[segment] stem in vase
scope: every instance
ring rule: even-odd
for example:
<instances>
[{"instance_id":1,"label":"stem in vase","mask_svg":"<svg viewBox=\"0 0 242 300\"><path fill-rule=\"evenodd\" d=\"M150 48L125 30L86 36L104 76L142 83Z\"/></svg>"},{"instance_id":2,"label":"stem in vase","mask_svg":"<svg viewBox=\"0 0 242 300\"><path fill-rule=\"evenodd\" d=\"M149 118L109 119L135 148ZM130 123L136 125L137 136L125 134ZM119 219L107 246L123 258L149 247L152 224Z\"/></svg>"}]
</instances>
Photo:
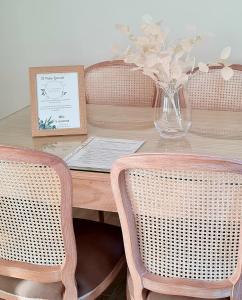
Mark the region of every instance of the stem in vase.
<instances>
[{"instance_id":1,"label":"stem in vase","mask_svg":"<svg viewBox=\"0 0 242 300\"><path fill-rule=\"evenodd\" d=\"M180 110L179 99L177 102L177 106L174 99L174 97L175 93L172 94L174 95L169 95L169 98L173 106L175 113L176 117L179 127L182 130L183 129L181 121L181 117Z\"/></svg>"}]
</instances>

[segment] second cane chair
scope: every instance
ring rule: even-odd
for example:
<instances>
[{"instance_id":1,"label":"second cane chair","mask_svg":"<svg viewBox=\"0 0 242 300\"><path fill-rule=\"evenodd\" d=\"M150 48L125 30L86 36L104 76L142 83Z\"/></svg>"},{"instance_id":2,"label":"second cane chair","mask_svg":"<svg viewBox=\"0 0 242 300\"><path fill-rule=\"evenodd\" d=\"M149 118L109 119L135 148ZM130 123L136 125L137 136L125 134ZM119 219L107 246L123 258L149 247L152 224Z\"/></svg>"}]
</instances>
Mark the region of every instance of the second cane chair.
<instances>
[{"instance_id":1,"label":"second cane chair","mask_svg":"<svg viewBox=\"0 0 242 300\"><path fill-rule=\"evenodd\" d=\"M76 219L72 220L72 187L70 173L63 161L55 156L41 152L4 146L0 146L0 298L11 300L45 299L52 300L59 300L94 299L100 295L112 281L118 273L124 263L123 247L121 231L118 227L87 220Z\"/></svg>"},{"instance_id":2,"label":"second cane chair","mask_svg":"<svg viewBox=\"0 0 242 300\"><path fill-rule=\"evenodd\" d=\"M112 61L105 61L92 65L85 69L85 83L87 103L92 104L117 105L124 106L154 106L156 99L158 95L158 91L154 82L152 79L142 73L142 71L134 71L135 66L131 64L127 64L120 60L116 60Z\"/></svg>"},{"instance_id":3,"label":"second cane chair","mask_svg":"<svg viewBox=\"0 0 242 300\"><path fill-rule=\"evenodd\" d=\"M211 125L207 119L207 115L212 115L208 112L206 112L206 118L204 118L204 124L194 122L191 130L195 133L210 137L223 138L241 138L241 132L239 128L226 126L226 111L235 112L242 112L242 65L235 64L230 67L234 70L234 74L230 80L226 81L222 78L221 71L221 66L211 66L208 73L205 73L195 70L193 75L189 81L187 90L192 108L198 110L204 110L217 111L213 118L217 118L218 120L217 126ZM239 116L235 114L235 119Z\"/></svg>"},{"instance_id":4,"label":"second cane chair","mask_svg":"<svg viewBox=\"0 0 242 300\"><path fill-rule=\"evenodd\" d=\"M158 90L153 80L141 72L143 71L132 71L136 67L131 64L127 64L121 60L114 60L112 61L104 61L90 66L85 69L85 79L86 99L88 104L108 105L129 106L154 106L157 100L158 94ZM99 220L104 222L104 214L100 210L99 215Z\"/></svg>"},{"instance_id":5,"label":"second cane chair","mask_svg":"<svg viewBox=\"0 0 242 300\"><path fill-rule=\"evenodd\" d=\"M113 191L120 219L123 235L127 262L129 271L127 285L127 294L129 299L138 300L144 299L155 300L225 299L242 300L242 236L241 232L242 206L242 162L203 156L175 154L140 154L119 159L113 166L111 176Z\"/></svg>"}]
</instances>

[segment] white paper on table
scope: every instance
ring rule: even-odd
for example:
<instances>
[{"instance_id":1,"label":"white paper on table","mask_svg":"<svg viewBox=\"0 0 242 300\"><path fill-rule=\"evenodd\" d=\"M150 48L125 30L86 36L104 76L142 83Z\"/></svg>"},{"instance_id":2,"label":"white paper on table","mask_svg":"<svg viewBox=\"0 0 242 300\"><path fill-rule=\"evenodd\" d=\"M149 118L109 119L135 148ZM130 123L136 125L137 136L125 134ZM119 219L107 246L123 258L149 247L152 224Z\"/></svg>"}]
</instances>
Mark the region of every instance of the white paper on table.
<instances>
[{"instance_id":1,"label":"white paper on table","mask_svg":"<svg viewBox=\"0 0 242 300\"><path fill-rule=\"evenodd\" d=\"M143 145L144 141L140 141L123 139L116 139L100 137L90 137L87 141L77 148L69 155L65 157L65 161L70 169L98 171L109 172L111 168L114 161L123 156L134 153Z\"/></svg>"}]
</instances>

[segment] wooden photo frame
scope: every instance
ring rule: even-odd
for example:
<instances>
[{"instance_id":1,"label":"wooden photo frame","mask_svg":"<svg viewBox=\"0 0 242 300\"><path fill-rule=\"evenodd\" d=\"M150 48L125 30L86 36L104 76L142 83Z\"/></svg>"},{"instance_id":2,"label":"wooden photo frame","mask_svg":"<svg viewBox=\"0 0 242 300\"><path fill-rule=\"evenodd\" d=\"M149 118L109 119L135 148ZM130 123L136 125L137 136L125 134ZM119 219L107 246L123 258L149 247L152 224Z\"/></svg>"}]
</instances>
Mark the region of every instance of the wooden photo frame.
<instances>
[{"instance_id":1,"label":"wooden photo frame","mask_svg":"<svg viewBox=\"0 0 242 300\"><path fill-rule=\"evenodd\" d=\"M32 122L32 136L44 136L67 135L87 134L86 107L85 91L84 76L84 66L54 66L52 67L32 67L29 69L30 83L31 106Z\"/></svg>"}]
</instances>

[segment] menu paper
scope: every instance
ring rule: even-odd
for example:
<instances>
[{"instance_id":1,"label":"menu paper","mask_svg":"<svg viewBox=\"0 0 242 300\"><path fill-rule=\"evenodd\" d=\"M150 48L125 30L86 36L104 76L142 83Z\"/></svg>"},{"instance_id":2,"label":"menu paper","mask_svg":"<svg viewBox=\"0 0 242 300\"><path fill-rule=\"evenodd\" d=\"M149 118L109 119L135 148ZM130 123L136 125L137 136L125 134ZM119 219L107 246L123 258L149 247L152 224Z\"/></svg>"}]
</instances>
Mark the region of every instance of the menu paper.
<instances>
[{"instance_id":1,"label":"menu paper","mask_svg":"<svg viewBox=\"0 0 242 300\"><path fill-rule=\"evenodd\" d=\"M72 153L65 158L65 160L70 169L79 170L86 170L95 171L110 172L113 162L122 156L134 153L143 145L144 141L139 141L123 139L115 139L99 137L90 137L86 142L79 147L75 149Z\"/></svg>"},{"instance_id":2,"label":"menu paper","mask_svg":"<svg viewBox=\"0 0 242 300\"><path fill-rule=\"evenodd\" d=\"M78 83L78 73L74 72L72 73L59 73L37 74L37 86L38 106L39 128L40 130L45 129L55 129L80 128L79 96Z\"/></svg>"}]
</instances>

